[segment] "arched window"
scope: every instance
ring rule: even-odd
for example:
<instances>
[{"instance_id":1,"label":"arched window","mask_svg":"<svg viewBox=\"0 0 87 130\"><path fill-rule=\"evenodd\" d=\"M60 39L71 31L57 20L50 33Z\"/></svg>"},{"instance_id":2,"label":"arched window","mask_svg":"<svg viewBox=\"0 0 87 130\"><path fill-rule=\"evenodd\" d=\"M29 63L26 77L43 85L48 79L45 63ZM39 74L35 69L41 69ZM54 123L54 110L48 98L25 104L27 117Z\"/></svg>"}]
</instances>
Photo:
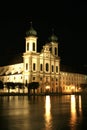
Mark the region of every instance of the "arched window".
<instances>
[{"instance_id":1,"label":"arched window","mask_svg":"<svg viewBox=\"0 0 87 130\"><path fill-rule=\"evenodd\" d=\"M25 84L27 87L27 80L25 80Z\"/></svg>"},{"instance_id":2,"label":"arched window","mask_svg":"<svg viewBox=\"0 0 87 130\"><path fill-rule=\"evenodd\" d=\"M55 55L57 55L57 48L55 46Z\"/></svg>"},{"instance_id":3,"label":"arched window","mask_svg":"<svg viewBox=\"0 0 87 130\"><path fill-rule=\"evenodd\" d=\"M46 64L46 71L50 70L49 69L49 66L47 62Z\"/></svg>"},{"instance_id":4,"label":"arched window","mask_svg":"<svg viewBox=\"0 0 87 130\"><path fill-rule=\"evenodd\" d=\"M51 46L50 51L52 54L52 48Z\"/></svg>"},{"instance_id":5,"label":"arched window","mask_svg":"<svg viewBox=\"0 0 87 130\"><path fill-rule=\"evenodd\" d=\"M56 72L58 72L58 66L56 66Z\"/></svg>"},{"instance_id":6,"label":"arched window","mask_svg":"<svg viewBox=\"0 0 87 130\"><path fill-rule=\"evenodd\" d=\"M28 70L28 63L26 63L26 70Z\"/></svg>"},{"instance_id":7,"label":"arched window","mask_svg":"<svg viewBox=\"0 0 87 130\"><path fill-rule=\"evenodd\" d=\"M27 51L29 51L29 41L27 44Z\"/></svg>"},{"instance_id":8,"label":"arched window","mask_svg":"<svg viewBox=\"0 0 87 130\"><path fill-rule=\"evenodd\" d=\"M42 64L40 64L40 69L42 72Z\"/></svg>"},{"instance_id":9,"label":"arched window","mask_svg":"<svg viewBox=\"0 0 87 130\"><path fill-rule=\"evenodd\" d=\"M36 65L37 64L33 63L33 71L37 70L36 69Z\"/></svg>"},{"instance_id":10,"label":"arched window","mask_svg":"<svg viewBox=\"0 0 87 130\"><path fill-rule=\"evenodd\" d=\"M52 64L52 72L54 72L54 66Z\"/></svg>"},{"instance_id":11,"label":"arched window","mask_svg":"<svg viewBox=\"0 0 87 130\"><path fill-rule=\"evenodd\" d=\"M33 41L33 51L35 51L35 43Z\"/></svg>"}]
</instances>

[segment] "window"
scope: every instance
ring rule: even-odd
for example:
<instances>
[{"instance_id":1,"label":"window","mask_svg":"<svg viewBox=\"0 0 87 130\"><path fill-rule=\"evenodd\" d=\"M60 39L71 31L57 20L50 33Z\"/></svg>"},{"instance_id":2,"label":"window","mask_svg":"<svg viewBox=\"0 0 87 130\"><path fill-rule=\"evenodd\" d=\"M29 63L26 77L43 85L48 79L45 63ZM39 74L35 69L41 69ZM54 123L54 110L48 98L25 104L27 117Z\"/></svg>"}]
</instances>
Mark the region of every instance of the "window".
<instances>
[{"instance_id":1,"label":"window","mask_svg":"<svg viewBox=\"0 0 87 130\"><path fill-rule=\"evenodd\" d=\"M58 66L56 66L56 72L58 72Z\"/></svg>"},{"instance_id":2,"label":"window","mask_svg":"<svg viewBox=\"0 0 87 130\"><path fill-rule=\"evenodd\" d=\"M54 66L52 64L52 72L54 72Z\"/></svg>"},{"instance_id":3,"label":"window","mask_svg":"<svg viewBox=\"0 0 87 130\"><path fill-rule=\"evenodd\" d=\"M42 64L40 64L40 69L42 72Z\"/></svg>"},{"instance_id":4,"label":"window","mask_svg":"<svg viewBox=\"0 0 87 130\"><path fill-rule=\"evenodd\" d=\"M33 77L33 80L35 80L35 77Z\"/></svg>"},{"instance_id":5,"label":"window","mask_svg":"<svg viewBox=\"0 0 87 130\"><path fill-rule=\"evenodd\" d=\"M48 71L49 67L48 63L46 63L46 71Z\"/></svg>"},{"instance_id":6,"label":"window","mask_svg":"<svg viewBox=\"0 0 87 130\"><path fill-rule=\"evenodd\" d=\"M27 51L29 51L29 41L27 44Z\"/></svg>"},{"instance_id":7,"label":"window","mask_svg":"<svg viewBox=\"0 0 87 130\"><path fill-rule=\"evenodd\" d=\"M26 63L26 70L28 70L28 63Z\"/></svg>"},{"instance_id":8,"label":"window","mask_svg":"<svg viewBox=\"0 0 87 130\"><path fill-rule=\"evenodd\" d=\"M57 77L56 80L57 81L58 81Z\"/></svg>"},{"instance_id":9,"label":"window","mask_svg":"<svg viewBox=\"0 0 87 130\"><path fill-rule=\"evenodd\" d=\"M42 81L42 77L40 77L40 81Z\"/></svg>"},{"instance_id":10,"label":"window","mask_svg":"<svg viewBox=\"0 0 87 130\"><path fill-rule=\"evenodd\" d=\"M50 51L52 54L52 48L51 46Z\"/></svg>"},{"instance_id":11,"label":"window","mask_svg":"<svg viewBox=\"0 0 87 130\"><path fill-rule=\"evenodd\" d=\"M35 43L33 43L33 51L35 51Z\"/></svg>"},{"instance_id":12,"label":"window","mask_svg":"<svg viewBox=\"0 0 87 130\"><path fill-rule=\"evenodd\" d=\"M33 63L33 68L34 72L36 68L36 64L34 63Z\"/></svg>"},{"instance_id":13,"label":"window","mask_svg":"<svg viewBox=\"0 0 87 130\"><path fill-rule=\"evenodd\" d=\"M57 48L55 46L55 55L57 55Z\"/></svg>"},{"instance_id":14,"label":"window","mask_svg":"<svg viewBox=\"0 0 87 130\"><path fill-rule=\"evenodd\" d=\"M27 87L27 80L25 80L25 84Z\"/></svg>"}]
</instances>

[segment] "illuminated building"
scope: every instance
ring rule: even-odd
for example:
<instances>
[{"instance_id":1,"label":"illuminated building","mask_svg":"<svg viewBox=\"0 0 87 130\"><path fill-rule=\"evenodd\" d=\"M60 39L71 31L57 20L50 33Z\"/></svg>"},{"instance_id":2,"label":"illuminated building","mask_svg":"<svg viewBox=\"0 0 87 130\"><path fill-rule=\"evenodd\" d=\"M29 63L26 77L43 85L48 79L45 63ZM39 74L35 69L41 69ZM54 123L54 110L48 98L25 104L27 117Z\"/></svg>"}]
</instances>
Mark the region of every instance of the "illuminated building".
<instances>
[{"instance_id":1,"label":"illuminated building","mask_svg":"<svg viewBox=\"0 0 87 130\"><path fill-rule=\"evenodd\" d=\"M32 27L32 23L30 29L26 32L25 43L25 51L23 54L23 63L14 64L0 67L0 81L4 82L2 83L11 82L17 83L19 82L24 84L24 88L19 92L23 92L27 93L28 91L26 83L27 84L31 82L39 82L40 86L39 87L36 91L37 93L52 92L72 92L80 91L80 85L83 83L87 83L87 75L76 73L65 72L61 70L60 69L60 58L58 55L58 40L57 36L53 33L52 34L49 38L49 41L44 45L42 50L40 51L42 52L37 52L37 39L38 39L36 30ZM13 90L16 92L18 92L18 88L17 87ZM6 87L5 86L4 91L7 91Z\"/></svg>"}]
</instances>

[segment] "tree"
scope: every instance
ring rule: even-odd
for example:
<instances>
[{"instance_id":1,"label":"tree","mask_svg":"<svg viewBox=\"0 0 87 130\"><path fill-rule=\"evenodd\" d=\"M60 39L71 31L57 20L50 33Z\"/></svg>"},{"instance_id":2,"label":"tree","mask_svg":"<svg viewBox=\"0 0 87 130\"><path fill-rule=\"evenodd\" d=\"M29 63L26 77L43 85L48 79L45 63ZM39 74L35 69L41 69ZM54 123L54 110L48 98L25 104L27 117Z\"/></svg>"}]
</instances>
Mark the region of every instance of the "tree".
<instances>
[{"instance_id":1,"label":"tree","mask_svg":"<svg viewBox=\"0 0 87 130\"><path fill-rule=\"evenodd\" d=\"M24 84L20 82L18 82L14 84L16 85L14 86L18 86L19 93L20 93L20 89L23 89L24 90ZM23 91L23 92L24 92L25 91Z\"/></svg>"},{"instance_id":2,"label":"tree","mask_svg":"<svg viewBox=\"0 0 87 130\"><path fill-rule=\"evenodd\" d=\"M11 82L6 82L5 85L6 85L8 89L8 94L10 90L10 87L12 87L12 89L15 89L15 83Z\"/></svg>"},{"instance_id":3,"label":"tree","mask_svg":"<svg viewBox=\"0 0 87 130\"><path fill-rule=\"evenodd\" d=\"M28 91L30 94L30 90L33 89L35 95L35 88L36 90L39 86L39 82L32 82L28 84Z\"/></svg>"}]
</instances>

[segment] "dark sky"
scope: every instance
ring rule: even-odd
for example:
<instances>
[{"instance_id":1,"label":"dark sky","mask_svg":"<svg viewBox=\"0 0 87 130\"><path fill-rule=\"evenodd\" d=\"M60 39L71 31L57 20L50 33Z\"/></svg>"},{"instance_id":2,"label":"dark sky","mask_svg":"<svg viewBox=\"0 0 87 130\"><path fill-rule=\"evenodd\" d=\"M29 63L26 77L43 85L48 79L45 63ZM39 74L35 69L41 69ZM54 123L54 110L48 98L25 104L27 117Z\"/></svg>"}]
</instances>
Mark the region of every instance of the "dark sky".
<instances>
[{"instance_id":1,"label":"dark sky","mask_svg":"<svg viewBox=\"0 0 87 130\"><path fill-rule=\"evenodd\" d=\"M55 1L51 2L51 1L47 3L46 2L42 2L34 3L34 1L26 3L13 3L15 2L9 3L11 4L7 3L1 5L2 7L0 10L0 56L1 60L0 61L0 65L10 63L9 61L17 54L23 53L25 50L25 34L27 30L28 30L30 26L30 23L32 20L33 26L36 30L38 35L38 50L40 50L42 45L43 45L47 42L48 38L51 33L53 27L55 33L58 37L59 41L59 55L61 58L61 63L63 64L81 66L87 66L87 57L86 59L87 53L87 2L81 1L79 1L75 2L71 0L63 2L64 1L56 2ZM4 61L3 59L2 57L4 57Z\"/></svg>"}]
</instances>

